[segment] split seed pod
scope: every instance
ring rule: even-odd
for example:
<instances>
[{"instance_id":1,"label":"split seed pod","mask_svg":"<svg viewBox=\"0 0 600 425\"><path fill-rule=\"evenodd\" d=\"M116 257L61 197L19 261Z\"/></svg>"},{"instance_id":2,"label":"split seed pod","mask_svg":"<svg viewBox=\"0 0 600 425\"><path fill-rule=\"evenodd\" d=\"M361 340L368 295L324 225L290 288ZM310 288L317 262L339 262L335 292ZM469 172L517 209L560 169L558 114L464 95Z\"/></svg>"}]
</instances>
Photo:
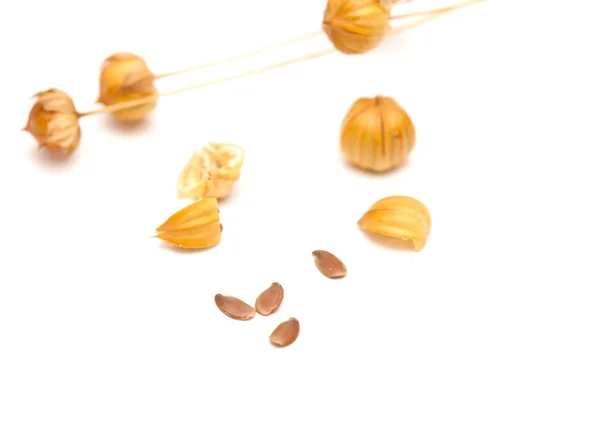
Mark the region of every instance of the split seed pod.
<instances>
[{"instance_id":1,"label":"split seed pod","mask_svg":"<svg viewBox=\"0 0 600 425\"><path fill-rule=\"evenodd\" d=\"M292 344L297 338L299 334L300 330L300 326L298 320L294 318L290 318L290 319L278 325L275 329L270 336L271 343L275 345L280 347L284 347Z\"/></svg>"},{"instance_id":2,"label":"split seed pod","mask_svg":"<svg viewBox=\"0 0 600 425\"><path fill-rule=\"evenodd\" d=\"M156 229L157 233L156 237L168 243L184 248L197 249L208 248L217 245L221 240L222 229L216 198L206 198L193 203L182 209L168 218L161 226Z\"/></svg>"},{"instance_id":3,"label":"split seed pod","mask_svg":"<svg viewBox=\"0 0 600 425\"><path fill-rule=\"evenodd\" d=\"M255 304L256 311L260 314L264 316L269 315L277 310L281 304L284 296L284 291L282 286L278 283L274 282L271 286L260 294L257 298Z\"/></svg>"},{"instance_id":4,"label":"split seed pod","mask_svg":"<svg viewBox=\"0 0 600 425\"><path fill-rule=\"evenodd\" d=\"M65 92L55 89L50 89L33 95L36 100L29 114L28 121L23 130L28 132L35 138L39 145L40 149L45 148L55 151L62 151L71 154L79 145L81 137L81 130L79 124L79 115L71 98Z\"/></svg>"},{"instance_id":5,"label":"split seed pod","mask_svg":"<svg viewBox=\"0 0 600 425\"><path fill-rule=\"evenodd\" d=\"M117 53L107 58L102 65L100 77L100 94L96 102L109 106L146 97L150 98L147 103L120 110L110 112L117 117L129 121L137 121L143 119L155 108L157 101L157 90L154 85L155 77L141 57L131 53Z\"/></svg>"},{"instance_id":6,"label":"split seed pod","mask_svg":"<svg viewBox=\"0 0 600 425\"><path fill-rule=\"evenodd\" d=\"M377 96L373 98L361 98L354 102L343 120L340 141L342 152L346 160L355 166L364 170L376 172L384 172L397 167L404 162L414 147L416 140L416 132L412 121L406 111L391 98L382 96Z\"/></svg>"},{"instance_id":7,"label":"split seed pod","mask_svg":"<svg viewBox=\"0 0 600 425\"><path fill-rule=\"evenodd\" d=\"M211 143L194 153L179 175L177 183L177 190L182 197L196 199L207 197L224 198L231 192L234 183L239 179L242 165L244 160L244 152L242 148L236 145L228 143Z\"/></svg>"},{"instance_id":8,"label":"split seed pod","mask_svg":"<svg viewBox=\"0 0 600 425\"><path fill-rule=\"evenodd\" d=\"M427 237L430 231L431 225L431 217L429 211L425 205L416 199L406 196L392 196L380 200L373 204L367 212L358 220L358 225L364 230L380 234L386 236L408 240L412 240L415 251L421 251L425 246Z\"/></svg>"},{"instance_id":9,"label":"split seed pod","mask_svg":"<svg viewBox=\"0 0 600 425\"><path fill-rule=\"evenodd\" d=\"M221 294L217 294L214 298L216 304L220 311L232 319L244 321L248 320L255 316L255 309L251 306L236 297L230 296L225 296Z\"/></svg>"},{"instance_id":10,"label":"split seed pod","mask_svg":"<svg viewBox=\"0 0 600 425\"><path fill-rule=\"evenodd\" d=\"M323 29L329 39L337 50L345 54L360 54L376 48L384 39L390 28L389 24L391 8L391 1L387 0L328 0L323 20Z\"/></svg>"}]
</instances>

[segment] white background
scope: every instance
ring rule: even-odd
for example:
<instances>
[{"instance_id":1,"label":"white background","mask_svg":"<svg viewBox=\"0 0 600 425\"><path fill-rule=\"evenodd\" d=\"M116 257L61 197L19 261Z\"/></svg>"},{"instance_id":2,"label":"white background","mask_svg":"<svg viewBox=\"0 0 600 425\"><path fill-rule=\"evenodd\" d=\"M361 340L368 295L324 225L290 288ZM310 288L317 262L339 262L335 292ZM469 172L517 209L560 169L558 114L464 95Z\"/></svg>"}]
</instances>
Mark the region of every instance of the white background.
<instances>
[{"instance_id":1,"label":"white background","mask_svg":"<svg viewBox=\"0 0 600 425\"><path fill-rule=\"evenodd\" d=\"M68 163L51 161L22 128L34 93L54 86L71 93L80 111L94 108L100 63L113 52L130 51L143 55L154 72L160 73L243 52L319 29L325 0L182 1L154 2L104 0L96 3L56 0L48 2L8 2L0 8L2 51L0 118L1 225L0 242L0 425L309 424L458 425L523 424L599 425L600 393L599 153L598 23L591 1L491 1L447 16L388 40L378 50L355 58L337 54L252 77L163 99L149 120L138 128L121 128L103 115L82 119L83 143ZM233 195L221 205L224 239L214 250L190 253L175 252L151 237L155 228L187 202L177 199L174 182L193 150L210 141L236 142L246 150L246 160ZM417 144L405 167L384 176L372 176L346 166L337 145L341 120L354 99L378 94L392 96L409 111L417 129ZM383 246L359 231L355 222L378 198L397 194L417 197L430 208L434 225L425 250L418 253ZM213 304L215 293L234 295L250 302L275 280L281 283L287 292L279 313L243 323L226 318ZM161 91L201 82L331 46L324 36L277 53L158 83ZM345 261L350 274L341 281L326 280L314 267L310 251L328 249ZM276 350L267 341L272 328L292 315L300 320L302 334L293 346ZM416 0L408 11L446 3Z\"/></svg>"}]
</instances>

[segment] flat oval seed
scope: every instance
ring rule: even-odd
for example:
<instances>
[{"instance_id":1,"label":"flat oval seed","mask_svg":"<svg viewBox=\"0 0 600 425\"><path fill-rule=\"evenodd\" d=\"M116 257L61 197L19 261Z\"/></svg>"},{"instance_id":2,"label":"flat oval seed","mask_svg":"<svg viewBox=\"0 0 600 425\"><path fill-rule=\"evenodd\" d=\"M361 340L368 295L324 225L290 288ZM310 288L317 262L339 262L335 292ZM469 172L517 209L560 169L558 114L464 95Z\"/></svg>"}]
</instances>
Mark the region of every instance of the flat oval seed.
<instances>
[{"instance_id":1,"label":"flat oval seed","mask_svg":"<svg viewBox=\"0 0 600 425\"><path fill-rule=\"evenodd\" d=\"M255 314L255 309L251 306L242 301L236 297L228 296L217 294L214 299L217 306L224 314L233 319L238 320L245 321L251 319Z\"/></svg>"},{"instance_id":2,"label":"flat oval seed","mask_svg":"<svg viewBox=\"0 0 600 425\"><path fill-rule=\"evenodd\" d=\"M317 250L312 252L316 266L323 275L329 278L340 278L346 276L347 272L346 266L342 262L341 260L334 255L326 251L322 250Z\"/></svg>"},{"instance_id":3,"label":"flat oval seed","mask_svg":"<svg viewBox=\"0 0 600 425\"><path fill-rule=\"evenodd\" d=\"M282 287L278 282L273 282L271 286L260 294L257 298L255 304L255 308L258 313L264 316L266 316L272 313L278 309L283 299L284 295L284 291Z\"/></svg>"},{"instance_id":4,"label":"flat oval seed","mask_svg":"<svg viewBox=\"0 0 600 425\"><path fill-rule=\"evenodd\" d=\"M270 340L272 344L280 347L284 347L289 345L293 343L297 338L300 330L300 326L298 320L294 318L290 318L290 319L278 325L276 329L272 333L270 336Z\"/></svg>"}]
</instances>

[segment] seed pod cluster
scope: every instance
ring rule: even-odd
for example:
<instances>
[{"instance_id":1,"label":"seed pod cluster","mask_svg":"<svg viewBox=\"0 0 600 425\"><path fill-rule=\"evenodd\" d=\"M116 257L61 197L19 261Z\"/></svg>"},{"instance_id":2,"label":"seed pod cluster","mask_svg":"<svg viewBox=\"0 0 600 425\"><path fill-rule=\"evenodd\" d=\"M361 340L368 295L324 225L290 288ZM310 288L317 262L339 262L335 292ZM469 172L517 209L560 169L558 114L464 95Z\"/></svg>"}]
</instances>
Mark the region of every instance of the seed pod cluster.
<instances>
[{"instance_id":1,"label":"seed pod cluster","mask_svg":"<svg viewBox=\"0 0 600 425\"><path fill-rule=\"evenodd\" d=\"M343 120L340 141L342 154L349 163L363 170L375 172L385 172L397 167L404 162L413 149L416 141L415 128L411 119L407 113L396 101L389 97L377 96L373 98L361 98L354 102Z\"/></svg>"},{"instance_id":2,"label":"seed pod cluster","mask_svg":"<svg viewBox=\"0 0 600 425\"><path fill-rule=\"evenodd\" d=\"M128 101L144 98L148 98L148 102L128 108L112 111L112 114L121 119L128 121L138 121L144 119L156 106L156 96L158 92L154 84L155 77L141 57L132 53L124 52L111 55L102 64L99 82L99 95L96 102L109 106Z\"/></svg>"},{"instance_id":3,"label":"seed pod cluster","mask_svg":"<svg viewBox=\"0 0 600 425\"><path fill-rule=\"evenodd\" d=\"M431 226L431 217L428 208L421 202L414 198L406 196L392 196L380 200L374 203L369 209L358 221L358 225L364 230L386 236L408 240L412 240L415 251L421 251L425 246L426 242Z\"/></svg>"},{"instance_id":4,"label":"seed pod cluster","mask_svg":"<svg viewBox=\"0 0 600 425\"><path fill-rule=\"evenodd\" d=\"M79 124L79 115L76 110L74 103L70 96L58 89L51 89L38 93L34 96L35 102L30 111L27 123L23 129L32 135L38 143L40 148L44 148L54 151L62 151L70 155L79 145L81 137L81 130Z\"/></svg>"},{"instance_id":5,"label":"seed pod cluster","mask_svg":"<svg viewBox=\"0 0 600 425\"><path fill-rule=\"evenodd\" d=\"M217 308L227 316L235 320L246 321L254 317L256 312L263 316L267 316L277 311L283 300L284 294L283 288L279 283L275 282L268 288L259 294L255 302L255 306L253 307L236 297L219 294L215 295L214 300ZM294 343L299 334L299 323L297 319L292 318L278 325L270 335L270 340L273 345L280 347L284 347Z\"/></svg>"}]
</instances>

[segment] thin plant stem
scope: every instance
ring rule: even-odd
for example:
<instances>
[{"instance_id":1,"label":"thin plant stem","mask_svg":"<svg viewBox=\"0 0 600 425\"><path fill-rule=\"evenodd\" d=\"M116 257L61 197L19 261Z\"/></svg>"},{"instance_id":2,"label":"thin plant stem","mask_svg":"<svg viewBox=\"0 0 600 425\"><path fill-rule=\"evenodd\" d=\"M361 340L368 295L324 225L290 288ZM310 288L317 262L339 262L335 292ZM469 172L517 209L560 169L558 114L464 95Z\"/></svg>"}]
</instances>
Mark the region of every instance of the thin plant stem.
<instances>
[{"instance_id":1,"label":"thin plant stem","mask_svg":"<svg viewBox=\"0 0 600 425\"><path fill-rule=\"evenodd\" d=\"M323 30L319 30L303 35L278 43L231 57L219 59L211 62L193 66L179 70L154 75L154 79L159 79L187 73L222 65L239 60L248 58L273 51L285 47L310 39L323 34ZM414 1L412 0L392 0L392 4L407 3Z\"/></svg>"},{"instance_id":2,"label":"thin plant stem","mask_svg":"<svg viewBox=\"0 0 600 425\"><path fill-rule=\"evenodd\" d=\"M283 67L322 56L337 51L334 49L327 49L307 55L248 71L219 79L166 92L164 92L141 98L122 102L87 112L79 113L79 117L83 117L104 112L111 112L134 107L142 105L152 101L160 97L166 97L214 85L242 78L248 76Z\"/></svg>"},{"instance_id":3,"label":"thin plant stem","mask_svg":"<svg viewBox=\"0 0 600 425\"><path fill-rule=\"evenodd\" d=\"M215 61L193 66L179 70L155 75L155 79L163 78L186 73L221 65L265 53L309 39L322 34L321 30L310 33L281 42L245 53L226 58L220 59Z\"/></svg>"},{"instance_id":4,"label":"thin plant stem","mask_svg":"<svg viewBox=\"0 0 600 425\"><path fill-rule=\"evenodd\" d=\"M334 48L330 48L292 59L280 62L219 79L186 87L141 98L122 102L82 113L79 113L79 117L84 117L94 115L101 113L117 111L142 105L153 101L160 97L165 97L215 85L272 70L324 56L338 51ZM437 16L437 13L433 13L420 20L394 28L390 31L390 35L399 33L419 26L429 21Z\"/></svg>"},{"instance_id":5,"label":"thin plant stem","mask_svg":"<svg viewBox=\"0 0 600 425\"><path fill-rule=\"evenodd\" d=\"M415 17L427 15L426 16L443 14L452 11L485 1L486 0L469 0L464 2L440 8L426 10L413 12L403 13L405 14L394 15L390 17L390 20L395 20Z\"/></svg>"}]
</instances>

